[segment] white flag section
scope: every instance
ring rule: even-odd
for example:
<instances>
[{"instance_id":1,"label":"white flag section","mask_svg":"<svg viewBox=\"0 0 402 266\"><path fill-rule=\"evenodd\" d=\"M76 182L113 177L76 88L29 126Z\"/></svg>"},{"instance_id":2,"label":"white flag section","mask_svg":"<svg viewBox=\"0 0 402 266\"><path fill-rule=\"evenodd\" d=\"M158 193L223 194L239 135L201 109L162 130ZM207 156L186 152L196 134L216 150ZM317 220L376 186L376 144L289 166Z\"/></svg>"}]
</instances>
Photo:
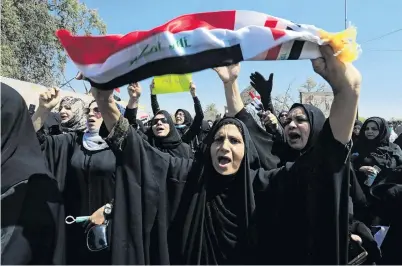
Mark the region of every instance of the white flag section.
<instances>
[{"instance_id":1,"label":"white flag section","mask_svg":"<svg viewBox=\"0 0 402 266\"><path fill-rule=\"evenodd\" d=\"M237 10L198 13L183 15L148 31L134 31L125 35L119 34L100 36L75 36L63 29L57 31L58 38L73 62L86 78L96 87L100 89L112 89L133 82L140 81L149 77L167 74L186 74L214 67L246 61L287 60L312 59L320 56L318 46L324 44L332 45L340 60L350 62L355 60L358 55L358 46L355 41L356 35L355 29L349 29L339 33L332 34L312 25L298 24L288 20L253 11Z\"/></svg>"}]
</instances>

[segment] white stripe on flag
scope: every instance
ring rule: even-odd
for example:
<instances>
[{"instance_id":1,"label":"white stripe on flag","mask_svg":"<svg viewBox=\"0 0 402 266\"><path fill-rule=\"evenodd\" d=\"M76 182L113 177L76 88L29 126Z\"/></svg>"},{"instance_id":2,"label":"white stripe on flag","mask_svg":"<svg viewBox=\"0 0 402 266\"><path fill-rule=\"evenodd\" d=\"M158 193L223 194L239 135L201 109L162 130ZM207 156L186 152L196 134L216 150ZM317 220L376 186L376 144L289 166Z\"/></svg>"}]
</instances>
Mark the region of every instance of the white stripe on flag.
<instances>
[{"instance_id":1,"label":"white stripe on flag","mask_svg":"<svg viewBox=\"0 0 402 266\"><path fill-rule=\"evenodd\" d=\"M234 30L238 30L245 27L252 26L264 26L266 21L268 17L268 15L261 13L253 11L238 10L236 13L235 21Z\"/></svg>"},{"instance_id":2,"label":"white stripe on flag","mask_svg":"<svg viewBox=\"0 0 402 266\"><path fill-rule=\"evenodd\" d=\"M279 52L277 60L287 60L289 56L291 49L294 43L294 41L290 41L290 42L283 43L281 47L280 52Z\"/></svg>"},{"instance_id":3,"label":"white stripe on flag","mask_svg":"<svg viewBox=\"0 0 402 266\"><path fill-rule=\"evenodd\" d=\"M270 28L258 26L250 26L234 31L219 29L215 29L209 30L204 28L200 28L192 31L185 31L174 34L166 32L153 36L139 43L122 50L110 56L105 63L101 64L82 65L76 64L80 71L88 78L97 83L105 83L117 77L125 74L150 62L156 61L161 59L182 56L191 55L214 49L225 48L240 44L244 60L249 60L269 49L277 45L297 39L299 40L312 39L309 32L304 32L286 31L286 35L274 42ZM169 45L174 45L181 39L186 41L188 47L178 47L174 49L169 48ZM132 62L135 57L139 57L136 62ZM144 50L148 55L141 56ZM318 54L312 58L316 58L321 55ZM143 49L148 46L148 49Z\"/></svg>"}]
</instances>

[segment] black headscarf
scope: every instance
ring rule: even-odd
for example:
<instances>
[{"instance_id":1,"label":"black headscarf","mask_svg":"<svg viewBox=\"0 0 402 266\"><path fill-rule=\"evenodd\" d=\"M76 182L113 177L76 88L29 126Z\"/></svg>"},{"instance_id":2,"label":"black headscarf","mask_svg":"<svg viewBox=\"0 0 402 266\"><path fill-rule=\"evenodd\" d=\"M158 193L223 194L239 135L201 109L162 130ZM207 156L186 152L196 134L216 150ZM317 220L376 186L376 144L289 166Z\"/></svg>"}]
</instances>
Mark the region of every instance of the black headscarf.
<instances>
[{"instance_id":1,"label":"black headscarf","mask_svg":"<svg viewBox=\"0 0 402 266\"><path fill-rule=\"evenodd\" d=\"M254 194L252 188L252 178L251 169L259 169L258 155L245 125L240 121L234 118L223 118L212 128L205 141L206 148L196 154L196 165L189 174L188 183L182 199L182 205L178 213L178 221L176 229L171 231L171 237L178 239L178 234L182 235L181 244L170 247L178 253L174 258L181 258L181 261L172 261L173 264L238 264L251 263L250 258L251 227L253 223L252 218L255 209ZM239 170L236 174L228 176L221 176L214 169L211 161L210 148L216 133L225 124L232 124L238 127L243 137L245 148L245 154Z\"/></svg>"},{"instance_id":2,"label":"black headscarf","mask_svg":"<svg viewBox=\"0 0 402 266\"><path fill-rule=\"evenodd\" d=\"M357 143L357 142L359 135L358 135L353 132L352 135L352 140L354 144ZM363 123L360 120L356 119L354 124L354 128L355 126L359 126L362 127Z\"/></svg>"},{"instance_id":3,"label":"black headscarf","mask_svg":"<svg viewBox=\"0 0 402 266\"><path fill-rule=\"evenodd\" d=\"M3 193L11 187L16 184L27 179L34 174L50 174L46 167L42 152L33 127L31 118L28 111L27 106L24 100L17 91L5 84L1 83L1 173L1 191Z\"/></svg>"},{"instance_id":4,"label":"black headscarf","mask_svg":"<svg viewBox=\"0 0 402 266\"><path fill-rule=\"evenodd\" d=\"M164 110L160 110L154 115L162 114L164 115L170 127L170 130L167 136L163 137L158 137L153 134L152 126L147 130L148 141L152 146L160 150L160 151L168 153L173 156L177 157L186 158L191 158L192 154L190 146L185 143L183 143L181 137L176 129L172 119L169 113Z\"/></svg>"},{"instance_id":5,"label":"black headscarf","mask_svg":"<svg viewBox=\"0 0 402 266\"><path fill-rule=\"evenodd\" d=\"M371 117L366 120L363 125L360 132L359 138L353 150L353 152L358 154L354 161L355 167L359 169L359 166L364 165L371 166L376 165L383 169L386 168L396 167L394 157L398 162L402 156L398 145L394 144L389 141L390 131L388 130L386 120L382 118L378 117ZM377 124L379 130L379 134L374 140L370 140L365 136L365 131L369 122L373 122Z\"/></svg>"},{"instance_id":6,"label":"black headscarf","mask_svg":"<svg viewBox=\"0 0 402 266\"><path fill-rule=\"evenodd\" d=\"M191 115L187 110L183 109L177 109L176 113L175 111L175 117L179 111L182 111L184 114L184 120L183 125L186 125L188 127L192 124L193 120L192 116Z\"/></svg>"},{"instance_id":7,"label":"black headscarf","mask_svg":"<svg viewBox=\"0 0 402 266\"><path fill-rule=\"evenodd\" d=\"M179 111L182 111L184 114L184 120L183 124L177 124L175 125L177 130L181 136L185 134L191 125L193 121L193 119L191 115L187 110L183 109L178 109L175 113L175 117Z\"/></svg>"},{"instance_id":8,"label":"black headscarf","mask_svg":"<svg viewBox=\"0 0 402 266\"><path fill-rule=\"evenodd\" d=\"M389 141L390 133L387 127L387 124L385 119L378 117L369 117L363 124L361 128L359 140L356 144L355 146L355 150L361 153L367 153L381 146L388 146L390 142ZM379 130L379 135L375 138L376 139L370 140L366 137L365 133L367 126L369 122L374 122L377 126Z\"/></svg>"},{"instance_id":9,"label":"black headscarf","mask_svg":"<svg viewBox=\"0 0 402 266\"><path fill-rule=\"evenodd\" d=\"M1 83L1 194L1 213L2 249L1 264L32 264L36 265L53 264L64 264L64 223L59 219L64 219L64 213L61 203L61 194L58 189L57 183L48 170L37 138L32 123L31 118L24 100L20 94L8 85Z\"/></svg>"},{"instance_id":10,"label":"black headscarf","mask_svg":"<svg viewBox=\"0 0 402 266\"><path fill-rule=\"evenodd\" d=\"M293 149L288 145L286 145L285 152L283 156L281 154L281 161L291 162L295 161L300 155L304 153L312 147L317 140L324 125L326 119L322 111L318 108L314 106L309 104L304 104L296 103L291 106L289 113L295 108L299 107L303 108L308 118L310 125L310 133L308 141L305 147L301 151Z\"/></svg>"}]
</instances>

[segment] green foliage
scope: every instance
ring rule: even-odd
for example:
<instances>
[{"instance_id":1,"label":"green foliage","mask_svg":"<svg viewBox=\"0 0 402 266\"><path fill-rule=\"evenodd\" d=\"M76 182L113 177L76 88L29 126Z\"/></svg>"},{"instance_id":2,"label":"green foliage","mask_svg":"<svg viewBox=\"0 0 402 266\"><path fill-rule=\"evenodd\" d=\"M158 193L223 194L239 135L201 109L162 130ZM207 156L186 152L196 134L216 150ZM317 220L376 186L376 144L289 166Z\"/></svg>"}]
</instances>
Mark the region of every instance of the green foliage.
<instances>
[{"instance_id":1,"label":"green foliage","mask_svg":"<svg viewBox=\"0 0 402 266\"><path fill-rule=\"evenodd\" d=\"M216 104L212 103L208 105L207 105L204 112L204 119L206 120L210 120L214 121L215 120L217 115L219 114L219 110L217 109Z\"/></svg>"},{"instance_id":2,"label":"green foliage","mask_svg":"<svg viewBox=\"0 0 402 266\"><path fill-rule=\"evenodd\" d=\"M25 81L41 84L47 86L56 86L61 84L60 73L63 73L67 60L67 56L64 51L55 35L55 31L62 28L69 30L74 34L80 33L89 34L93 32L99 34L106 34L106 26L100 18L96 11L88 8L85 4L81 3L77 0L1 0L1 66L0 75Z\"/></svg>"}]
</instances>

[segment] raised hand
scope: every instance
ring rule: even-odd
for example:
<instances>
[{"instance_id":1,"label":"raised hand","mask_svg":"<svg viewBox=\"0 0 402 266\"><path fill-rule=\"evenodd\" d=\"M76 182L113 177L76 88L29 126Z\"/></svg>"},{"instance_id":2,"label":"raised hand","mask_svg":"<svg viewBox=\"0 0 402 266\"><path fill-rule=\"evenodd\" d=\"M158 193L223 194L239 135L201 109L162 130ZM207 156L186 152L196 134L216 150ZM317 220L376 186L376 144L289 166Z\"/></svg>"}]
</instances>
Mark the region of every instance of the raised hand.
<instances>
[{"instance_id":1,"label":"raised hand","mask_svg":"<svg viewBox=\"0 0 402 266\"><path fill-rule=\"evenodd\" d=\"M133 83L128 86L127 89L130 99L137 100L139 99L142 93L142 88L138 82L134 83Z\"/></svg>"},{"instance_id":2,"label":"raised hand","mask_svg":"<svg viewBox=\"0 0 402 266\"><path fill-rule=\"evenodd\" d=\"M337 59L334 55L333 49L328 45L319 47L322 54L322 57L312 60L312 63L314 71L325 79L331 86L335 95L338 90L345 88L355 88L360 87L362 78L360 72L350 63L344 63Z\"/></svg>"},{"instance_id":3,"label":"raised hand","mask_svg":"<svg viewBox=\"0 0 402 266\"><path fill-rule=\"evenodd\" d=\"M259 72L255 72L250 75L250 83L253 88L259 93L262 98L269 98L271 95L273 84L273 73L270 74L268 80L266 80Z\"/></svg>"},{"instance_id":4,"label":"raised hand","mask_svg":"<svg viewBox=\"0 0 402 266\"><path fill-rule=\"evenodd\" d=\"M150 85L150 89L151 95L156 95L153 93L154 85L155 87L154 79L153 79Z\"/></svg>"},{"instance_id":5,"label":"raised hand","mask_svg":"<svg viewBox=\"0 0 402 266\"><path fill-rule=\"evenodd\" d=\"M239 74L240 70L240 65L239 63L228 66L214 68L220 78L224 84L231 83L233 83L237 78Z\"/></svg>"},{"instance_id":6,"label":"raised hand","mask_svg":"<svg viewBox=\"0 0 402 266\"><path fill-rule=\"evenodd\" d=\"M44 92L39 95L39 106L48 110L50 110L54 108L60 101L59 89L55 88L48 89L50 90Z\"/></svg>"},{"instance_id":7,"label":"raised hand","mask_svg":"<svg viewBox=\"0 0 402 266\"><path fill-rule=\"evenodd\" d=\"M114 90L101 90L94 87L91 87L91 91L92 95L95 99L97 101L98 105L104 102L108 103L109 102L114 102L113 94Z\"/></svg>"},{"instance_id":8,"label":"raised hand","mask_svg":"<svg viewBox=\"0 0 402 266\"><path fill-rule=\"evenodd\" d=\"M196 97L196 86L194 82L190 82L190 92L192 96L192 97Z\"/></svg>"},{"instance_id":9,"label":"raised hand","mask_svg":"<svg viewBox=\"0 0 402 266\"><path fill-rule=\"evenodd\" d=\"M265 126L270 127L274 129L276 129L278 125L278 120L276 116L269 111L265 111L261 116L263 122Z\"/></svg>"}]
</instances>

